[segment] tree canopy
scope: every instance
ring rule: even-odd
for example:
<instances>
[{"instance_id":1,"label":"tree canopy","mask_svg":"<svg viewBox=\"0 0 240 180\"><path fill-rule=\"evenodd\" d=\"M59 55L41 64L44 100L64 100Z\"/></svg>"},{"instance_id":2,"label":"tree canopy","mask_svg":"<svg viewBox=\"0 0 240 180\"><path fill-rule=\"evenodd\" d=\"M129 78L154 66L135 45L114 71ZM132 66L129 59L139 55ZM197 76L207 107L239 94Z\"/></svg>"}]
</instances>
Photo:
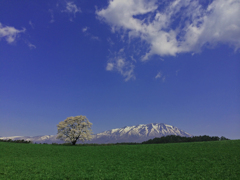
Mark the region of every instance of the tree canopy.
<instances>
[{"instance_id":1,"label":"tree canopy","mask_svg":"<svg viewBox=\"0 0 240 180\"><path fill-rule=\"evenodd\" d=\"M59 123L57 126L58 130L58 134L56 138L59 139L66 141L64 142L69 142L73 144L71 145L75 145L78 140L81 140L82 142L86 140L91 140L92 138L91 133L92 135L91 128L90 130L92 123L88 122L90 121L84 116L80 115L80 116L73 117L69 117L63 121L59 122Z\"/></svg>"}]
</instances>

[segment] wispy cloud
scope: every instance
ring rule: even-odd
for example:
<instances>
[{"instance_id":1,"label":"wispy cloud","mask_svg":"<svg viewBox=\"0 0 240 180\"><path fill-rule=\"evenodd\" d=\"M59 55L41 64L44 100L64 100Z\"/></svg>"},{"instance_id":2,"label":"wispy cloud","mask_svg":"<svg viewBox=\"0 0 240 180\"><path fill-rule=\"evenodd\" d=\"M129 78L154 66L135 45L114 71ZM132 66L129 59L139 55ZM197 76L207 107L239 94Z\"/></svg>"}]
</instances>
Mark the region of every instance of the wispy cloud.
<instances>
[{"instance_id":1,"label":"wispy cloud","mask_svg":"<svg viewBox=\"0 0 240 180\"><path fill-rule=\"evenodd\" d=\"M84 27L86 28L82 28L82 32L86 32L88 29L88 27Z\"/></svg>"},{"instance_id":2,"label":"wispy cloud","mask_svg":"<svg viewBox=\"0 0 240 180\"><path fill-rule=\"evenodd\" d=\"M200 0L181 0L163 1L165 8L161 9L164 5L155 0L111 0L107 8L95 11L98 17L107 23L112 27L113 32L118 32L123 35L128 35L129 38L139 38L143 41L147 42L150 48L146 48L145 53L142 57L142 61L147 60L153 55L166 56L166 55L175 56L176 54L188 52L190 53L199 52L207 45L213 47L220 43L228 44L237 51L240 47L240 23L239 19L240 15L240 0L214 0L206 7L201 5Z\"/></svg>"},{"instance_id":3,"label":"wispy cloud","mask_svg":"<svg viewBox=\"0 0 240 180\"><path fill-rule=\"evenodd\" d=\"M181 70L176 70L176 76L178 76L178 72Z\"/></svg>"},{"instance_id":4,"label":"wispy cloud","mask_svg":"<svg viewBox=\"0 0 240 180\"><path fill-rule=\"evenodd\" d=\"M162 73L161 72L157 72L159 73L155 76L155 79L161 78L162 77Z\"/></svg>"},{"instance_id":5,"label":"wispy cloud","mask_svg":"<svg viewBox=\"0 0 240 180\"><path fill-rule=\"evenodd\" d=\"M126 61L126 57L124 51L124 49L123 48L118 51L119 52L112 53L110 59L109 57L109 62L107 63L106 70L109 71L116 71L120 73L124 78L125 76L125 81L129 81L130 79L135 80L136 78L134 74L134 69L135 67L132 62Z\"/></svg>"},{"instance_id":6,"label":"wispy cloud","mask_svg":"<svg viewBox=\"0 0 240 180\"><path fill-rule=\"evenodd\" d=\"M95 36L91 35L91 39L100 41L100 38L97 36Z\"/></svg>"},{"instance_id":7,"label":"wispy cloud","mask_svg":"<svg viewBox=\"0 0 240 180\"><path fill-rule=\"evenodd\" d=\"M29 24L32 28L33 30L34 28L33 23L30 21L29 20Z\"/></svg>"},{"instance_id":8,"label":"wispy cloud","mask_svg":"<svg viewBox=\"0 0 240 180\"><path fill-rule=\"evenodd\" d=\"M112 71L114 67L114 64L112 63L107 63L106 71L107 70L108 71Z\"/></svg>"},{"instance_id":9,"label":"wispy cloud","mask_svg":"<svg viewBox=\"0 0 240 180\"><path fill-rule=\"evenodd\" d=\"M50 10L49 8L50 15L51 13L51 18L50 23L51 23L55 22L54 13L58 14L59 13L67 13L69 17L69 20L72 21L73 21L73 18L75 18L77 13L81 13L82 12L80 8L81 7L79 7L73 2L67 0L65 1L58 1L60 2L56 3L56 6L53 6Z\"/></svg>"},{"instance_id":10,"label":"wispy cloud","mask_svg":"<svg viewBox=\"0 0 240 180\"><path fill-rule=\"evenodd\" d=\"M50 23L51 23L55 22L54 17L53 10L51 9L49 9L50 15L51 13L51 18Z\"/></svg>"},{"instance_id":11,"label":"wispy cloud","mask_svg":"<svg viewBox=\"0 0 240 180\"><path fill-rule=\"evenodd\" d=\"M110 37L108 38L107 39L108 43L112 46L115 44Z\"/></svg>"},{"instance_id":12,"label":"wispy cloud","mask_svg":"<svg viewBox=\"0 0 240 180\"><path fill-rule=\"evenodd\" d=\"M36 46L29 42L27 43L30 49L36 49Z\"/></svg>"},{"instance_id":13,"label":"wispy cloud","mask_svg":"<svg viewBox=\"0 0 240 180\"><path fill-rule=\"evenodd\" d=\"M162 72L158 72L156 76L155 75L155 79L161 79L163 81L161 82L165 82L166 76L164 76L163 77Z\"/></svg>"},{"instance_id":14,"label":"wispy cloud","mask_svg":"<svg viewBox=\"0 0 240 180\"><path fill-rule=\"evenodd\" d=\"M137 60L132 56L130 56L132 61L135 61L133 62L137 63Z\"/></svg>"},{"instance_id":15,"label":"wispy cloud","mask_svg":"<svg viewBox=\"0 0 240 180\"><path fill-rule=\"evenodd\" d=\"M162 81L165 82L166 76L163 76Z\"/></svg>"},{"instance_id":16,"label":"wispy cloud","mask_svg":"<svg viewBox=\"0 0 240 180\"><path fill-rule=\"evenodd\" d=\"M90 36L91 39L100 41L100 38L97 36L92 35L91 33L87 32L89 29L89 27L84 27L86 28L82 28L82 31L86 36Z\"/></svg>"},{"instance_id":17,"label":"wispy cloud","mask_svg":"<svg viewBox=\"0 0 240 180\"><path fill-rule=\"evenodd\" d=\"M18 35L18 34L23 33L24 33L26 29L24 28L21 30L19 30L13 27L9 26L3 26L0 22L0 40L1 38L5 38L5 39L9 44L13 43L16 39Z\"/></svg>"},{"instance_id":18,"label":"wispy cloud","mask_svg":"<svg viewBox=\"0 0 240 180\"><path fill-rule=\"evenodd\" d=\"M76 13L80 13L81 11L82 10L78 7L76 6L78 5L74 4L74 2L67 2L66 5L66 9L61 12L73 13L75 18Z\"/></svg>"}]
</instances>

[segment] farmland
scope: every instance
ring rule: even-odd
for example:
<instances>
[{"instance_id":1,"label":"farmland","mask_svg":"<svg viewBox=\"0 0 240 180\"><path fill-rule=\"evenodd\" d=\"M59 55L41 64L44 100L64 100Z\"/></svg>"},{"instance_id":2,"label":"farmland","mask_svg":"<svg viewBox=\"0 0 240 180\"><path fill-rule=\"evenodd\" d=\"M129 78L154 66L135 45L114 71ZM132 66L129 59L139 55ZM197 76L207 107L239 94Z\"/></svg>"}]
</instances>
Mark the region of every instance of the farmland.
<instances>
[{"instance_id":1,"label":"farmland","mask_svg":"<svg viewBox=\"0 0 240 180\"><path fill-rule=\"evenodd\" d=\"M230 140L226 141L194 142L159 144L116 145L104 146L65 146L45 144L28 144L18 143L0 142L0 179L87 179L106 179L110 180L115 179L127 180L134 179L192 179L227 179L236 180L240 178L240 140Z\"/></svg>"}]
</instances>

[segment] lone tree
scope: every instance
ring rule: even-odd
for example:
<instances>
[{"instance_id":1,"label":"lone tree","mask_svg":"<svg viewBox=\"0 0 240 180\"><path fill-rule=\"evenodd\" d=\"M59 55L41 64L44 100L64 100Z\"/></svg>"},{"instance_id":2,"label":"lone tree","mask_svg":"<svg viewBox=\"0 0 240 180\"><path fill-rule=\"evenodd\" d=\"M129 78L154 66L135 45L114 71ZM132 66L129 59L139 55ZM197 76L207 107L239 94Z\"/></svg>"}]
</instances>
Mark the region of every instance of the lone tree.
<instances>
[{"instance_id":1,"label":"lone tree","mask_svg":"<svg viewBox=\"0 0 240 180\"><path fill-rule=\"evenodd\" d=\"M90 127L91 127L92 123L90 123L88 119L84 116L80 115L80 116L73 117L69 117L63 121L59 122L58 126L57 124L58 130L58 134L56 138L59 139L63 140L66 142L71 142L73 146L74 145L75 145L78 140L81 140L82 142L85 140L91 140L92 138L91 134L92 134Z\"/></svg>"}]
</instances>

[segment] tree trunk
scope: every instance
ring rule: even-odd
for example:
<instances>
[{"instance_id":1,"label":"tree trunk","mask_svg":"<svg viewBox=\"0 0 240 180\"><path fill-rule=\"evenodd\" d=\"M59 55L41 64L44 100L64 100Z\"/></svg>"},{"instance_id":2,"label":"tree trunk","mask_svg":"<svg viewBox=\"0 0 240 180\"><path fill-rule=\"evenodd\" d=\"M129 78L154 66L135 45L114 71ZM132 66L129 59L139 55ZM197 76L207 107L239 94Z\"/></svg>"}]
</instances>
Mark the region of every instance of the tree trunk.
<instances>
[{"instance_id":1,"label":"tree trunk","mask_svg":"<svg viewBox=\"0 0 240 180\"><path fill-rule=\"evenodd\" d=\"M79 135L73 142L72 140L72 145L75 145L78 139L79 139Z\"/></svg>"},{"instance_id":2,"label":"tree trunk","mask_svg":"<svg viewBox=\"0 0 240 180\"><path fill-rule=\"evenodd\" d=\"M72 145L75 145L76 143L76 141L72 141Z\"/></svg>"}]
</instances>

